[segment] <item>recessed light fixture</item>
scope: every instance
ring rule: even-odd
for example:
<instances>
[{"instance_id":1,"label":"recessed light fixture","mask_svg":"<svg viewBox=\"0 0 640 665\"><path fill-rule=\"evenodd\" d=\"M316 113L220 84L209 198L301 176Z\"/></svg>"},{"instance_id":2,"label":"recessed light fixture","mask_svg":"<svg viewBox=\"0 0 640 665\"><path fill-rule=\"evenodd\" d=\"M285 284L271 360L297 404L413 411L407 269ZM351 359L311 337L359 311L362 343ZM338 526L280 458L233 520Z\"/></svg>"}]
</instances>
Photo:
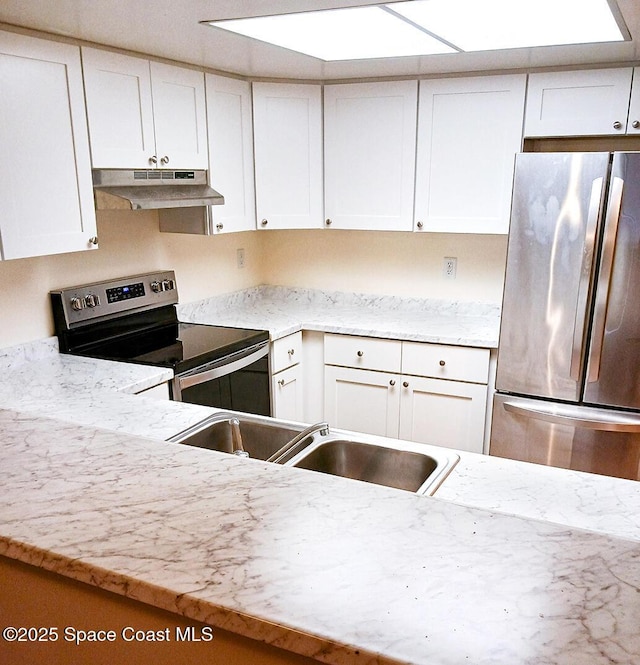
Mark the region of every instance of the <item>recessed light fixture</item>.
<instances>
[{"instance_id":1,"label":"recessed light fixture","mask_svg":"<svg viewBox=\"0 0 640 665\"><path fill-rule=\"evenodd\" d=\"M622 41L628 36L613 0L411 0L403 2L260 17L202 22L212 26L328 61L427 55L469 51Z\"/></svg>"}]
</instances>

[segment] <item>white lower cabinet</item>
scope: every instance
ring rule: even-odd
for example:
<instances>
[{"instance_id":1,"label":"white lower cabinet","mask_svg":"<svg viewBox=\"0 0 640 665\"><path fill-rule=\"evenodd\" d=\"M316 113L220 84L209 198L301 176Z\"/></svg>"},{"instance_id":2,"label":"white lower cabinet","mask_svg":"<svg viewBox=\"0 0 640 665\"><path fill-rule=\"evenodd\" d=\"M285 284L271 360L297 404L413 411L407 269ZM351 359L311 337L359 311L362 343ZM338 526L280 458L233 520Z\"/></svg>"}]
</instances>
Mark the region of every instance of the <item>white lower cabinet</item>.
<instances>
[{"instance_id":1,"label":"white lower cabinet","mask_svg":"<svg viewBox=\"0 0 640 665\"><path fill-rule=\"evenodd\" d=\"M449 447L481 454L483 450L487 385L412 376L402 378L399 438L416 442Z\"/></svg>"},{"instance_id":2,"label":"white lower cabinet","mask_svg":"<svg viewBox=\"0 0 640 665\"><path fill-rule=\"evenodd\" d=\"M272 386L273 416L280 419L299 421L303 421L303 389L302 364L297 364L272 376Z\"/></svg>"},{"instance_id":3,"label":"white lower cabinet","mask_svg":"<svg viewBox=\"0 0 640 665\"><path fill-rule=\"evenodd\" d=\"M271 377L272 416L277 418L298 421L304 421L303 409L304 405L302 349L302 333L298 332L274 341L271 346L271 356L270 360Z\"/></svg>"},{"instance_id":4,"label":"white lower cabinet","mask_svg":"<svg viewBox=\"0 0 640 665\"><path fill-rule=\"evenodd\" d=\"M325 419L332 427L370 434L398 438L399 431L400 395L400 376L384 372L326 365L325 370Z\"/></svg>"},{"instance_id":5,"label":"white lower cabinet","mask_svg":"<svg viewBox=\"0 0 640 665\"><path fill-rule=\"evenodd\" d=\"M480 453L484 444L489 360L489 350L424 343L395 341L327 334L325 338L325 418L333 427ZM364 363L377 369L362 369Z\"/></svg>"}]
</instances>

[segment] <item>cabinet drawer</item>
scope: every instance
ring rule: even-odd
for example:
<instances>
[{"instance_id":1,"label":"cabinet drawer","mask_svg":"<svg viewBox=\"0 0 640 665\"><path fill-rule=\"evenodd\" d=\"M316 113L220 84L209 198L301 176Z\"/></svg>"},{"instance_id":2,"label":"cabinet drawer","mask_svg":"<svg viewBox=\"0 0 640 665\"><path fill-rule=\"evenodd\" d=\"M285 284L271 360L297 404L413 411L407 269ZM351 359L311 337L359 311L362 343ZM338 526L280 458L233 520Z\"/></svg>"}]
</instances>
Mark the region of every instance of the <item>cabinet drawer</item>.
<instances>
[{"instance_id":1,"label":"cabinet drawer","mask_svg":"<svg viewBox=\"0 0 640 665\"><path fill-rule=\"evenodd\" d=\"M489 359L489 350L481 348L461 347L424 343L404 342L402 353L402 373L412 375L471 382L484 384L488 383Z\"/></svg>"},{"instance_id":2,"label":"cabinet drawer","mask_svg":"<svg viewBox=\"0 0 640 665\"><path fill-rule=\"evenodd\" d=\"M282 370L295 365L301 361L302 355L302 333L298 332L276 340L272 343L272 361L271 372L274 374Z\"/></svg>"},{"instance_id":3,"label":"cabinet drawer","mask_svg":"<svg viewBox=\"0 0 640 665\"><path fill-rule=\"evenodd\" d=\"M394 340L327 334L324 339L325 364L383 371L400 372L402 342Z\"/></svg>"}]
</instances>

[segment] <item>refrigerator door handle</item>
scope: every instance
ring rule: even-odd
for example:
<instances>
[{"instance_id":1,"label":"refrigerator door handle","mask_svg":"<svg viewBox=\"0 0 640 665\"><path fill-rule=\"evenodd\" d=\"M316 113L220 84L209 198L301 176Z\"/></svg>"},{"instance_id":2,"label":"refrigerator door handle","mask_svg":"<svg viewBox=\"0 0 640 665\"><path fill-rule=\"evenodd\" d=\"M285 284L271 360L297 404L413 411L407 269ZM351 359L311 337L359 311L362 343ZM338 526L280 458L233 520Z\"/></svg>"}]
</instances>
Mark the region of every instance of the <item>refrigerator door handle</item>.
<instances>
[{"instance_id":1,"label":"refrigerator door handle","mask_svg":"<svg viewBox=\"0 0 640 665\"><path fill-rule=\"evenodd\" d=\"M624 179L615 176L612 180L605 220L601 264L596 289L592 335L592 342L588 358L587 383L593 383L599 379L600 365L604 338L608 299L610 286L621 207Z\"/></svg>"},{"instance_id":2,"label":"refrigerator door handle","mask_svg":"<svg viewBox=\"0 0 640 665\"><path fill-rule=\"evenodd\" d=\"M586 334L585 327L592 266L596 240L597 225L600 214L604 178L598 178L593 181L589 203L588 214L585 231L584 251L580 273L580 277L576 307L570 368L570 378L579 382L584 359Z\"/></svg>"},{"instance_id":3,"label":"refrigerator door handle","mask_svg":"<svg viewBox=\"0 0 640 665\"><path fill-rule=\"evenodd\" d=\"M506 401L503 406L506 411L522 416L555 424L594 430L625 433L640 433L640 415L636 415L617 412L612 412L601 409L585 407L579 407L560 404L543 404L537 403L534 407L521 403Z\"/></svg>"}]
</instances>

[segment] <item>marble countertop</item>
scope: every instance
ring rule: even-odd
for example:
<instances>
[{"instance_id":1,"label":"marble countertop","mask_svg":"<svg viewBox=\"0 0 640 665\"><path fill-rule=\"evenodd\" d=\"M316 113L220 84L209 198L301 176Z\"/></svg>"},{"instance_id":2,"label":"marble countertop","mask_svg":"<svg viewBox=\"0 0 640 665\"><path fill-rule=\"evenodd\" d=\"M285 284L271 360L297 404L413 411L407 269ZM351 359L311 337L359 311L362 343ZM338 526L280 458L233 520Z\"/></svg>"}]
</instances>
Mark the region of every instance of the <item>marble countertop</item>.
<instances>
[{"instance_id":1,"label":"marble countertop","mask_svg":"<svg viewBox=\"0 0 640 665\"><path fill-rule=\"evenodd\" d=\"M0 352L3 380L0 386L0 465L4 498L0 506L0 553L188 617L336 665L356 663L489 664L640 663L640 501L636 483L465 453L433 498L187 447L162 441L212 412L209 408L150 399L134 393L167 378L166 370L59 355L51 343Z\"/></svg>"},{"instance_id":2,"label":"marble countertop","mask_svg":"<svg viewBox=\"0 0 640 665\"><path fill-rule=\"evenodd\" d=\"M330 663L457 665L467 662L493 665L640 662L640 548L637 542L506 515L329 476L141 438L0 410L3 443L0 450L4 497L0 510L0 553L218 627Z\"/></svg>"},{"instance_id":3,"label":"marble countertop","mask_svg":"<svg viewBox=\"0 0 640 665\"><path fill-rule=\"evenodd\" d=\"M494 304L453 302L425 299L367 295L274 286L262 286L178 306L179 317L182 321L249 328L268 329L273 340L304 329L317 331L457 345L497 348L500 318L500 307Z\"/></svg>"}]
</instances>

